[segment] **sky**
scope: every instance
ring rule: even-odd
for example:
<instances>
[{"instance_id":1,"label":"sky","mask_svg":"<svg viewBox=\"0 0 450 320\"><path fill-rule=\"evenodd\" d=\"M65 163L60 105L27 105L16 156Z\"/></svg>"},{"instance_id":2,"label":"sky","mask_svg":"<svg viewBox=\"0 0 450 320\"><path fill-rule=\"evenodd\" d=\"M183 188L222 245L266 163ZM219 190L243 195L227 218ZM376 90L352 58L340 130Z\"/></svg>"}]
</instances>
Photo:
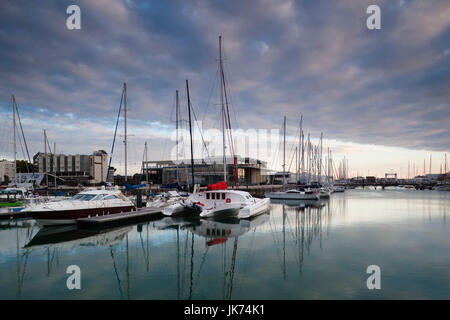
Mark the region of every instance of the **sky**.
<instances>
[{"instance_id":1,"label":"sky","mask_svg":"<svg viewBox=\"0 0 450 320\"><path fill-rule=\"evenodd\" d=\"M317 144L322 132L324 153L330 147L336 169L344 156L348 159L350 175L374 175L382 177L387 172L395 172L406 178L410 162L410 175L423 173L424 162L428 174L431 160L431 172L438 173L444 165L444 155L450 151L450 6L449 0L368 0L338 1L232 0L154 1L112 0L82 1L47 0L43 1L3 0L0 5L0 158L13 158L11 94L15 95L31 156L43 149L43 129L47 129L50 144L56 143L56 153L87 154L102 148L110 154L123 83L127 82L128 153L130 171L139 171L146 140L149 146L148 160L160 160L173 157L175 120L175 90L180 90L181 126L186 129L186 105L185 80L189 79L190 95L196 120L201 121L202 134L215 129L214 140L220 138L220 97L218 74L218 35L222 36L225 74L230 101L232 129L244 131L282 130L283 116L287 117L287 133L286 162L291 161L298 137L300 116L303 115L303 130ZM70 30L66 28L67 6L77 4L81 10L81 30ZM374 3L381 8L381 30L368 30L366 8ZM123 122L121 118L113 164L122 173L124 164L123 139ZM263 159L274 169L281 169L283 152L273 152ZM237 148L236 153L256 158L260 153L254 152L251 138L249 147ZM201 138L196 137L194 151L199 158L203 154ZM23 158L22 147L18 146L18 157ZM186 147L182 154L188 158L190 152Z\"/></svg>"}]
</instances>

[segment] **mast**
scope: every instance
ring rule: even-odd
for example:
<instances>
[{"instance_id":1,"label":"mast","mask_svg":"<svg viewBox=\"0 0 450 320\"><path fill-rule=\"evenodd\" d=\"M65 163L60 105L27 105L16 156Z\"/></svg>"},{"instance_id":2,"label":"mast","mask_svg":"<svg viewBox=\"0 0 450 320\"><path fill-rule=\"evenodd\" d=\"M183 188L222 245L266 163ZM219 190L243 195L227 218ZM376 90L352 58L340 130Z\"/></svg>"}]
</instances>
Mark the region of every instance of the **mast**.
<instances>
[{"instance_id":1,"label":"mast","mask_svg":"<svg viewBox=\"0 0 450 320\"><path fill-rule=\"evenodd\" d=\"M188 105L189 125L190 134L190 138L191 158L191 165L192 185L192 193L194 190L194 184L195 186L194 177L194 165L193 146L192 133L191 114L191 104L190 100L189 89L188 80L186 80L186 86Z\"/></svg>"},{"instance_id":2,"label":"mast","mask_svg":"<svg viewBox=\"0 0 450 320\"><path fill-rule=\"evenodd\" d=\"M286 183L286 179L285 162L285 155L286 137L286 116L284 116L283 131L283 136L284 134L283 141L283 185L284 187Z\"/></svg>"},{"instance_id":3,"label":"mast","mask_svg":"<svg viewBox=\"0 0 450 320\"><path fill-rule=\"evenodd\" d=\"M221 87L220 93L221 91L221 104L222 122L223 154L223 179L226 183L226 176L227 172L226 165L226 154L225 133L225 120L226 122L224 99L224 91L223 93L224 85L223 78L221 75L220 79ZM222 76L223 72L222 53L221 36L219 36L219 63L220 73Z\"/></svg>"},{"instance_id":4,"label":"mast","mask_svg":"<svg viewBox=\"0 0 450 320\"><path fill-rule=\"evenodd\" d=\"M124 131L125 129L124 138L124 142L125 160L125 182L127 182L127 106L126 102L127 102L126 96L127 98L126 92L127 86L125 82L123 86L124 94Z\"/></svg>"},{"instance_id":5,"label":"mast","mask_svg":"<svg viewBox=\"0 0 450 320\"><path fill-rule=\"evenodd\" d=\"M178 151L179 153L178 146L178 132L179 126L178 128L179 118L179 99L178 90L176 90L176 159L178 162Z\"/></svg>"},{"instance_id":6,"label":"mast","mask_svg":"<svg viewBox=\"0 0 450 320\"><path fill-rule=\"evenodd\" d=\"M146 169L146 177L147 187L149 187L148 169L148 153L147 140L145 143L145 153L146 167L145 165Z\"/></svg>"},{"instance_id":7,"label":"mast","mask_svg":"<svg viewBox=\"0 0 450 320\"><path fill-rule=\"evenodd\" d=\"M176 164L176 170L177 180L178 184L180 180L179 177L178 167L179 153L179 135L178 137L179 129L179 116L180 112L179 107L179 94L177 89L176 92L176 159L177 163Z\"/></svg>"},{"instance_id":8,"label":"mast","mask_svg":"<svg viewBox=\"0 0 450 320\"><path fill-rule=\"evenodd\" d=\"M447 180L447 153L445 153L445 160L444 167L445 181Z\"/></svg>"},{"instance_id":9,"label":"mast","mask_svg":"<svg viewBox=\"0 0 450 320\"><path fill-rule=\"evenodd\" d=\"M319 164L318 173L319 177L318 178L319 185L321 185L322 175L322 154L323 136L323 132L321 132L320 145L320 152L318 164Z\"/></svg>"},{"instance_id":10,"label":"mast","mask_svg":"<svg viewBox=\"0 0 450 320\"><path fill-rule=\"evenodd\" d=\"M302 144L302 121L303 115L301 115L300 121L299 138L298 155L297 172L297 184L300 179L301 167L301 159L300 159L303 147Z\"/></svg>"},{"instance_id":11,"label":"mast","mask_svg":"<svg viewBox=\"0 0 450 320\"><path fill-rule=\"evenodd\" d=\"M56 174L57 170L56 165L56 142L54 142L54 151L53 149L54 153L53 159L54 175L54 188L56 191L57 185L57 181Z\"/></svg>"},{"instance_id":12,"label":"mast","mask_svg":"<svg viewBox=\"0 0 450 320\"><path fill-rule=\"evenodd\" d=\"M429 173L431 176L432 171L431 173L432 169L432 154L430 154L430 158L429 169Z\"/></svg>"},{"instance_id":13,"label":"mast","mask_svg":"<svg viewBox=\"0 0 450 320\"><path fill-rule=\"evenodd\" d=\"M45 167L46 185L48 188L48 180L47 159L47 142L46 129L44 129L44 146L45 154L43 163L43 167Z\"/></svg>"},{"instance_id":14,"label":"mast","mask_svg":"<svg viewBox=\"0 0 450 320\"><path fill-rule=\"evenodd\" d=\"M311 180L311 146L310 137L310 133L308 133L307 146L307 160L308 178L308 182L306 183L310 184Z\"/></svg>"},{"instance_id":15,"label":"mast","mask_svg":"<svg viewBox=\"0 0 450 320\"><path fill-rule=\"evenodd\" d=\"M17 160L16 141L16 112L15 103L15 99L14 95L12 95L12 99L13 115L13 122L14 140L14 178L13 176L14 180L17 172ZM17 185L17 180L16 183Z\"/></svg>"}]
</instances>

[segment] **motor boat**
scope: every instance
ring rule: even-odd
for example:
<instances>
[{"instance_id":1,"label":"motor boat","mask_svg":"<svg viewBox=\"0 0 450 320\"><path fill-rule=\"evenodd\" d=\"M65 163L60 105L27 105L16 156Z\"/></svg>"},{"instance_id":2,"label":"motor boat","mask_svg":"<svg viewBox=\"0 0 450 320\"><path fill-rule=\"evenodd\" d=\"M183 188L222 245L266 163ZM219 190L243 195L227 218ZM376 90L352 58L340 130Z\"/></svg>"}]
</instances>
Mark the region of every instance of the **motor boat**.
<instances>
[{"instance_id":1,"label":"motor boat","mask_svg":"<svg viewBox=\"0 0 450 320\"><path fill-rule=\"evenodd\" d=\"M320 198L320 193L318 189L314 189L308 188L307 189L301 188L296 188L298 189L293 189L285 191L271 192L267 192L266 191L265 196L271 199L275 199L296 200L319 200Z\"/></svg>"},{"instance_id":2,"label":"motor boat","mask_svg":"<svg viewBox=\"0 0 450 320\"><path fill-rule=\"evenodd\" d=\"M341 193L345 192L345 188L340 186L333 186L332 189L333 193Z\"/></svg>"},{"instance_id":3,"label":"motor boat","mask_svg":"<svg viewBox=\"0 0 450 320\"><path fill-rule=\"evenodd\" d=\"M331 189L325 187L321 187L320 189L319 187L319 192L321 200L323 198L329 198L331 194Z\"/></svg>"},{"instance_id":4,"label":"motor boat","mask_svg":"<svg viewBox=\"0 0 450 320\"><path fill-rule=\"evenodd\" d=\"M186 199L187 197L182 195L176 191L172 190L155 196L152 200L146 202L146 207L151 208L163 208L177 203L182 200Z\"/></svg>"},{"instance_id":5,"label":"motor boat","mask_svg":"<svg viewBox=\"0 0 450 320\"><path fill-rule=\"evenodd\" d=\"M27 212L41 225L48 225L71 224L76 223L77 219L81 218L118 213L134 211L136 208L132 201L125 197L118 188L110 190L103 187L100 189L87 189L77 194L68 200L55 201L51 201L26 207L20 212Z\"/></svg>"},{"instance_id":6,"label":"motor boat","mask_svg":"<svg viewBox=\"0 0 450 320\"><path fill-rule=\"evenodd\" d=\"M450 191L450 184L442 184L435 186L434 190L441 191Z\"/></svg>"},{"instance_id":7,"label":"motor boat","mask_svg":"<svg viewBox=\"0 0 450 320\"><path fill-rule=\"evenodd\" d=\"M224 181L213 185L208 185L206 191L201 191L193 194L186 199L163 209L163 214L170 216L183 215L187 214L194 215L196 214L204 218L221 216L234 217L245 219L258 215L268 210L270 205L270 199L266 198L261 199L252 197L248 192L237 190L228 190L228 186Z\"/></svg>"}]
</instances>

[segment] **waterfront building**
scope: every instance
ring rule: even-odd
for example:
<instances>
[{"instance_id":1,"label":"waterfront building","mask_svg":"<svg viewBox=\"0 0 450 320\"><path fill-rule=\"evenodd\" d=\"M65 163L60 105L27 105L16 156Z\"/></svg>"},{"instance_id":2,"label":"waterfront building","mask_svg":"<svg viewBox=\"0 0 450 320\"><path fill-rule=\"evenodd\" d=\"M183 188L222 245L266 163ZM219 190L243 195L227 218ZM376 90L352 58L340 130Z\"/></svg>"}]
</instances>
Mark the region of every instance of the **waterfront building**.
<instances>
[{"instance_id":1,"label":"waterfront building","mask_svg":"<svg viewBox=\"0 0 450 320\"><path fill-rule=\"evenodd\" d=\"M2 160L0 160L0 183L6 182L4 181L6 180L8 182L12 180L14 178L15 174L15 170L14 161Z\"/></svg>"},{"instance_id":2,"label":"waterfront building","mask_svg":"<svg viewBox=\"0 0 450 320\"><path fill-rule=\"evenodd\" d=\"M156 161L148 161L143 163L144 171L142 180L144 181L148 172L149 181L154 184L161 184L166 185L178 183L180 185L192 184L191 165L190 158L177 161L168 160ZM252 158L236 156L237 169L239 184L246 185L257 185L266 183L268 171L266 162ZM210 157L203 159L194 159L194 179L196 184L204 185L211 184L223 181L224 175L224 166L222 157ZM225 163L226 167L227 179L229 185L233 185L234 180L233 173L233 157L226 157Z\"/></svg>"},{"instance_id":3,"label":"waterfront building","mask_svg":"<svg viewBox=\"0 0 450 320\"><path fill-rule=\"evenodd\" d=\"M107 154L104 150L93 151L92 155L86 155L74 154L76 155L56 154L38 152L33 158L34 163L37 167L39 172L46 172L55 175L68 183L99 183L106 182L107 170L108 165Z\"/></svg>"}]
</instances>

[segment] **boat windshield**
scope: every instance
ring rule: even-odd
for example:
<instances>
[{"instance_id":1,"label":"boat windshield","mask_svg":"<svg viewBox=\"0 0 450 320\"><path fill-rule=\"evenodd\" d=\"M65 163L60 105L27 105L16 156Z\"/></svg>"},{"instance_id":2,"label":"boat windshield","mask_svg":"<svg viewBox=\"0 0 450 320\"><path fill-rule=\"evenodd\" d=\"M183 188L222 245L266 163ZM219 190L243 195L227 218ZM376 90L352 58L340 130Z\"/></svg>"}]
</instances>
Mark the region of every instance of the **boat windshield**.
<instances>
[{"instance_id":1,"label":"boat windshield","mask_svg":"<svg viewBox=\"0 0 450 320\"><path fill-rule=\"evenodd\" d=\"M73 196L72 199L73 200L79 200L82 196L83 198L83 194L77 194Z\"/></svg>"},{"instance_id":2,"label":"boat windshield","mask_svg":"<svg viewBox=\"0 0 450 320\"><path fill-rule=\"evenodd\" d=\"M94 194L87 194L83 195L80 199L79 197L79 200L84 201L88 201L92 199L97 195Z\"/></svg>"}]
</instances>

